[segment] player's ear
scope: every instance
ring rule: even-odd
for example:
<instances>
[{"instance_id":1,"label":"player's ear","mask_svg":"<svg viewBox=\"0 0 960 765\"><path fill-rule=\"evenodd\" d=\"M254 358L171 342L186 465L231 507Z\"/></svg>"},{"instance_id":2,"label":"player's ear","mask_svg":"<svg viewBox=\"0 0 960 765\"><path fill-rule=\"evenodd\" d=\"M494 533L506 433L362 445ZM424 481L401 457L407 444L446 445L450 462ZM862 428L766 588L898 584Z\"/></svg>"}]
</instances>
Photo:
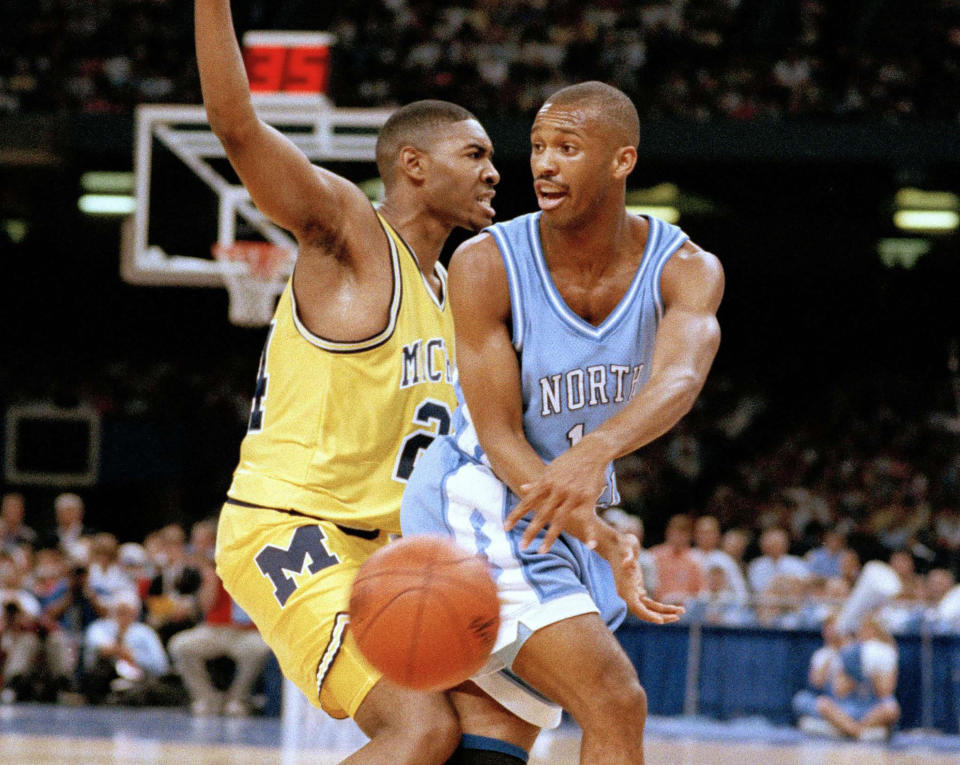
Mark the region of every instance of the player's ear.
<instances>
[{"instance_id":1,"label":"player's ear","mask_svg":"<svg viewBox=\"0 0 960 765\"><path fill-rule=\"evenodd\" d=\"M625 179L632 172L636 165L637 161L637 149L632 146L624 146L616 150L614 157L614 174L617 179Z\"/></svg>"},{"instance_id":2,"label":"player's ear","mask_svg":"<svg viewBox=\"0 0 960 765\"><path fill-rule=\"evenodd\" d=\"M402 172L408 176L411 180L418 184L423 182L426 177L428 158L426 154L417 148L410 146L406 146L401 149L399 156L399 166Z\"/></svg>"}]
</instances>

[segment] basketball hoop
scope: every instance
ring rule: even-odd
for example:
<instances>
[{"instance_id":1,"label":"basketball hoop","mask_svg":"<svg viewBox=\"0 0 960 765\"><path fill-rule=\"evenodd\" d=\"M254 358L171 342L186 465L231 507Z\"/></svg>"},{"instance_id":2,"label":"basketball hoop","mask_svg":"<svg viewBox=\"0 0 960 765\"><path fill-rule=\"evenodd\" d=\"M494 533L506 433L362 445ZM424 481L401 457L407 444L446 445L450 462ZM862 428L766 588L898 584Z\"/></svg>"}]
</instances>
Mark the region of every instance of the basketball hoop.
<instances>
[{"instance_id":1,"label":"basketball hoop","mask_svg":"<svg viewBox=\"0 0 960 765\"><path fill-rule=\"evenodd\" d=\"M249 327L264 326L270 323L275 310L277 297L286 286L286 277L282 267L291 257L290 251L273 243L260 241L236 241L232 243L217 243L210 249L220 268L229 298L228 314L230 322L236 325Z\"/></svg>"}]
</instances>

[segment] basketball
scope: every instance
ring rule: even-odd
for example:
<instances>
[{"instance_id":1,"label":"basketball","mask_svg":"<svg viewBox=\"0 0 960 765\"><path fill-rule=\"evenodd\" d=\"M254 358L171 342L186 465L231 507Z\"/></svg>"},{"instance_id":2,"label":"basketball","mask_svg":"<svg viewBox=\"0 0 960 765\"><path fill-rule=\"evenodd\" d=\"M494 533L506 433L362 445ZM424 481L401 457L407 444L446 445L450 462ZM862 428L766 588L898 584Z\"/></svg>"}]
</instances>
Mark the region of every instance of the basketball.
<instances>
[{"instance_id":1,"label":"basketball","mask_svg":"<svg viewBox=\"0 0 960 765\"><path fill-rule=\"evenodd\" d=\"M440 690L452 687L467 679L484 665L494 645L499 627L499 605L496 587L483 558L465 551L447 538L436 536L411 536L387 545L364 562L353 585L350 602L350 628L362 653L373 666L396 684L418 690Z\"/></svg>"}]
</instances>

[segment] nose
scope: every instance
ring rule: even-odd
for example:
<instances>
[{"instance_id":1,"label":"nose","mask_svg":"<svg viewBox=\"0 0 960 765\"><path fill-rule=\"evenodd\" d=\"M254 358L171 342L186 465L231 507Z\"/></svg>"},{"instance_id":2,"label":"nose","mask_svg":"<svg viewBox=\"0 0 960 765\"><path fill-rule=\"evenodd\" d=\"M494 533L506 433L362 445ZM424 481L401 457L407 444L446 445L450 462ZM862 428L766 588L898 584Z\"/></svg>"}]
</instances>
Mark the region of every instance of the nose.
<instances>
[{"instance_id":1,"label":"nose","mask_svg":"<svg viewBox=\"0 0 960 765\"><path fill-rule=\"evenodd\" d=\"M482 177L484 182L489 185L494 186L498 184L500 180L500 175L493 163L488 159L485 164Z\"/></svg>"},{"instance_id":2,"label":"nose","mask_svg":"<svg viewBox=\"0 0 960 765\"><path fill-rule=\"evenodd\" d=\"M531 165L533 179L554 177L558 171L554 153L549 149L544 149L538 152L532 152L531 157Z\"/></svg>"}]
</instances>

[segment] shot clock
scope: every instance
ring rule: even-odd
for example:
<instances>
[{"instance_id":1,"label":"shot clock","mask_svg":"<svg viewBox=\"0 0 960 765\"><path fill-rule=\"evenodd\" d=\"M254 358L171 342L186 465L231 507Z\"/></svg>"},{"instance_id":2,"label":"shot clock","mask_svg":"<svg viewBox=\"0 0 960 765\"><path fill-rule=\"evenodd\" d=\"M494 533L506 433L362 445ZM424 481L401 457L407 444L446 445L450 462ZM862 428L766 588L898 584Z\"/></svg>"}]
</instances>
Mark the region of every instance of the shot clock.
<instances>
[{"instance_id":1,"label":"shot clock","mask_svg":"<svg viewBox=\"0 0 960 765\"><path fill-rule=\"evenodd\" d=\"M327 89L330 70L330 48L335 39L333 35L322 32L274 31L249 31L243 37L243 56L252 95L256 102L278 104L301 104L321 102Z\"/></svg>"}]
</instances>

